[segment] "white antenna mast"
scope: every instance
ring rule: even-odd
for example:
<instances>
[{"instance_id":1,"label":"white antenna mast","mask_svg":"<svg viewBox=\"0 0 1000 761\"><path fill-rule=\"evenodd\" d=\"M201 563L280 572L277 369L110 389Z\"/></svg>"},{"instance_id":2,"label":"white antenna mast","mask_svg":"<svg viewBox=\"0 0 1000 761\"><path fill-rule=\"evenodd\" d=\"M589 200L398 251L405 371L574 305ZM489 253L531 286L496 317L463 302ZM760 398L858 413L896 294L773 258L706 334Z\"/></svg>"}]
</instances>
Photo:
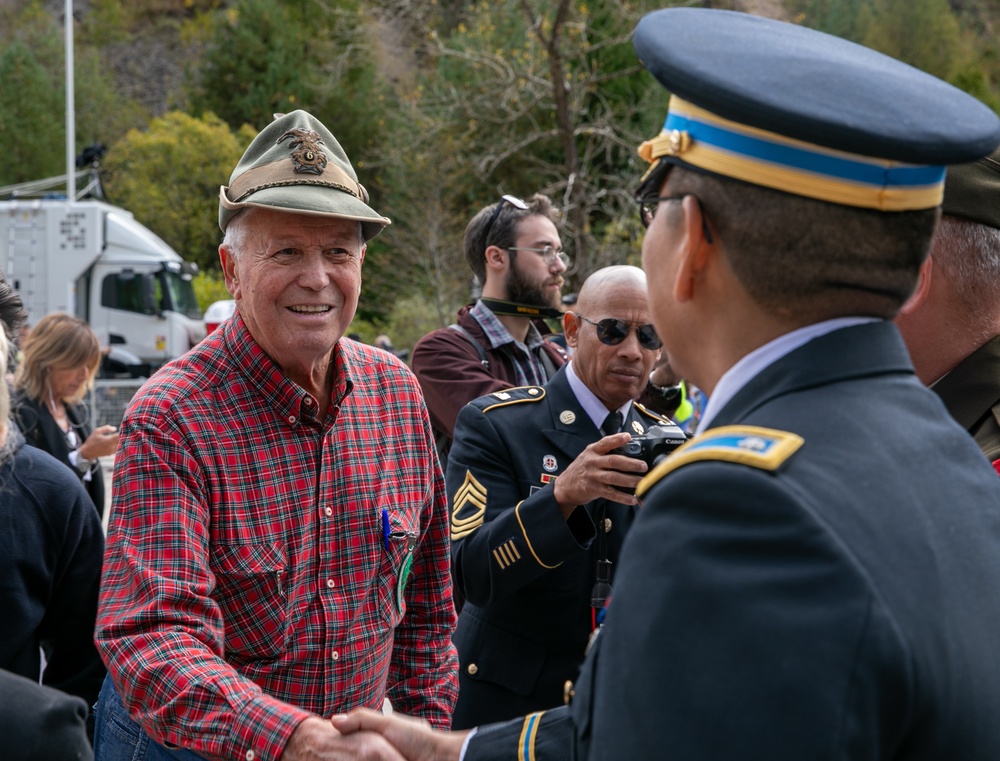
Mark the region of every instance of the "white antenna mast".
<instances>
[{"instance_id":1,"label":"white antenna mast","mask_svg":"<svg viewBox=\"0 0 1000 761\"><path fill-rule=\"evenodd\" d=\"M65 0L65 33L66 103L65 107L66 115L66 164L67 200L70 205L75 201L76 189L75 142L75 100L74 85L73 4L72 0Z\"/></svg>"}]
</instances>

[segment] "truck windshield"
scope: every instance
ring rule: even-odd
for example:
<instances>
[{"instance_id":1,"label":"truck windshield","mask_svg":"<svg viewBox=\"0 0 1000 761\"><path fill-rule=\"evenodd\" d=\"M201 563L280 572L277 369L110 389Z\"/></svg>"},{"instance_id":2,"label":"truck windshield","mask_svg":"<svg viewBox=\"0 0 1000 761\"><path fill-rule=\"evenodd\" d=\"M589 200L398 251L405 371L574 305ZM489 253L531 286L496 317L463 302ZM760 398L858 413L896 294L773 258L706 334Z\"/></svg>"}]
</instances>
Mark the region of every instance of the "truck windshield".
<instances>
[{"instance_id":1,"label":"truck windshield","mask_svg":"<svg viewBox=\"0 0 1000 761\"><path fill-rule=\"evenodd\" d=\"M181 313L192 319L202 319L202 314L197 301L191 279L183 275L179 272L175 272L169 269L163 269L158 273L163 289L163 308Z\"/></svg>"}]
</instances>

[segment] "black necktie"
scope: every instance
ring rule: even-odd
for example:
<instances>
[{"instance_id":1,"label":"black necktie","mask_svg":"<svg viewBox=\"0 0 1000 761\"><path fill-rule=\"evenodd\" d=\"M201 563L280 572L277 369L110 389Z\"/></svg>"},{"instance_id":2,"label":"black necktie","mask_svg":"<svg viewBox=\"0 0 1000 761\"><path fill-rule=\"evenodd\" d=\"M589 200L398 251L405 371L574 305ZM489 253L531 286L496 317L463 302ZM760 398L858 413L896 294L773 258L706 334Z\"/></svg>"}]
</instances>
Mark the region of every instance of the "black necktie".
<instances>
[{"instance_id":1,"label":"black necktie","mask_svg":"<svg viewBox=\"0 0 1000 761\"><path fill-rule=\"evenodd\" d=\"M620 412L615 411L608 414L600 429L603 436L613 435L620 432L623 418Z\"/></svg>"}]
</instances>

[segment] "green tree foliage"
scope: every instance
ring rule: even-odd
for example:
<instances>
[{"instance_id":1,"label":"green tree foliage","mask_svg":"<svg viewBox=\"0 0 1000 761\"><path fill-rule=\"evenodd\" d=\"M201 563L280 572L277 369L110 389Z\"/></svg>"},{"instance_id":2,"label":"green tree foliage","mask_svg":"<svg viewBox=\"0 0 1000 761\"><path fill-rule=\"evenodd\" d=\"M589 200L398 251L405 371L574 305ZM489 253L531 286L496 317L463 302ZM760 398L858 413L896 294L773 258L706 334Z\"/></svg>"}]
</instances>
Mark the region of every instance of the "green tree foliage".
<instances>
[{"instance_id":1,"label":"green tree foliage","mask_svg":"<svg viewBox=\"0 0 1000 761\"><path fill-rule=\"evenodd\" d=\"M467 295L470 273L461 252L463 228L477 210L507 192L523 195L544 191L564 210L563 243L578 263L570 278L577 283L596 267L626 260L636 249L638 227L630 192L642 170L634 152L640 141L656 133L666 109L666 96L637 63L629 41L636 19L652 4L599 0L592 2L508 0L470 3L450 32L434 25L440 17L415 5L407 20L420 31L414 39L422 44L411 63L422 65L412 84L405 81L401 100L411 126L388 145L384 160L398 176L390 202L394 208L402 193L419 197L414 212L400 211L412 240L398 242L408 247L438 299L443 293ZM451 320L454 304L438 308L442 324Z\"/></svg>"},{"instance_id":2,"label":"green tree foliage","mask_svg":"<svg viewBox=\"0 0 1000 761\"><path fill-rule=\"evenodd\" d=\"M203 311L216 301L227 300L232 298L226 287L221 271L206 271L202 270L193 279L193 286L198 302Z\"/></svg>"},{"instance_id":3,"label":"green tree foliage","mask_svg":"<svg viewBox=\"0 0 1000 761\"><path fill-rule=\"evenodd\" d=\"M65 131L62 121L63 108L62 95L52 84L49 74L24 43L15 40L0 53L0 91L4 94L0 101L0 143L5 147L0 153L0 185L12 184L65 173Z\"/></svg>"},{"instance_id":4,"label":"green tree foliage","mask_svg":"<svg viewBox=\"0 0 1000 761\"><path fill-rule=\"evenodd\" d=\"M312 29L302 24L294 7L276 0L239 0L229 8L214 14L206 29L209 42L204 58L194 70L191 97L192 108L197 112L211 111L231 125L250 124L260 129L270 121L274 113L291 111L312 101L311 63Z\"/></svg>"},{"instance_id":5,"label":"green tree foliage","mask_svg":"<svg viewBox=\"0 0 1000 761\"><path fill-rule=\"evenodd\" d=\"M153 120L146 131L132 130L111 147L104 164L104 186L110 201L131 211L137 219L154 231L187 260L195 262L203 269L218 269L218 245L222 237L218 225L218 194L220 186L228 184L230 173L254 134L248 127L235 134L221 119L210 113L199 119L175 110Z\"/></svg>"},{"instance_id":6,"label":"green tree foliage","mask_svg":"<svg viewBox=\"0 0 1000 761\"><path fill-rule=\"evenodd\" d=\"M864 44L946 80L950 80L959 65L960 47L960 32L957 19L946 0L876 0L872 6L872 19L864 38Z\"/></svg>"},{"instance_id":7,"label":"green tree foliage","mask_svg":"<svg viewBox=\"0 0 1000 761\"><path fill-rule=\"evenodd\" d=\"M0 15L0 143L5 147L0 159L0 185L65 174L65 57L63 28L36 2L31 2L16 11L8 10ZM139 109L131 102L120 97L101 63L98 50L85 44L75 45L75 126L77 155L86 145L111 142L140 121Z\"/></svg>"},{"instance_id":8,"label":"green tree foliage","mask_svg":"<svg viewBox=\"0 0 1000 761\"><path fill-rule=\"evenodd\" d=\"M785 0L797 21L807 26L867 45L948 81L982 100L1000 113L1000 46L997 42L997 34L1000 30L1000 5L991 0Z\"/></svg>"}]
</instances>

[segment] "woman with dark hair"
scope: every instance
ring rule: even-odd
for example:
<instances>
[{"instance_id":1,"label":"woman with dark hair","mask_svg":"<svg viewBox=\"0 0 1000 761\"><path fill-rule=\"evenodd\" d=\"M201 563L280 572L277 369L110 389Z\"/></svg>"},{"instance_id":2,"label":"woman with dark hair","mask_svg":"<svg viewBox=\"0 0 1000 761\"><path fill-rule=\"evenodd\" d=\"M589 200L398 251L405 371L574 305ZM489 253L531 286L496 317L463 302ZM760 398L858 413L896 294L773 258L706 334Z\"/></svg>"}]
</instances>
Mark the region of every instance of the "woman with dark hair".
<instances>
[{"instance_id":1,"label":"woman with dark hair","mask_svg":"<svg viewBox=\"0 0 1000 761\"><path fill-rule=\"evenodd\" d=\"M118 434L114 426L102 426L93 430L88 409L80 402L92 385L100 362L101 350L97 337L88 325L78 318L64 313L52 313L41 319L32 329L23 346L23 358L16 372L14 385L17 393L12 403L12 414L28 443L47 452L73 470L82 480L99 514L104 511L104 479L98 457L112 455L117 448Z\"/></svg>"}]
</instances>

